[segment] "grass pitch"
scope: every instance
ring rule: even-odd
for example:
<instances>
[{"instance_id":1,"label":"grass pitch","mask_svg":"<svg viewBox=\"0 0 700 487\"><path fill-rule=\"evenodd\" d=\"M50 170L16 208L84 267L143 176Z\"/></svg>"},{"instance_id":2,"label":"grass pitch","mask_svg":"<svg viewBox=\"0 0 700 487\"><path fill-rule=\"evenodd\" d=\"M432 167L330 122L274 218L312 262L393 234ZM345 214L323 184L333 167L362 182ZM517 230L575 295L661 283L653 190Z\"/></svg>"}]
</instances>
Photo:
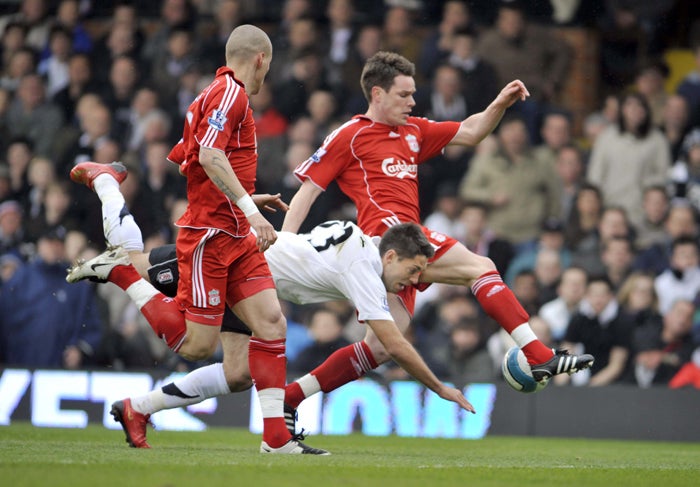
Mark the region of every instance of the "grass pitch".
<instances>
[{"instance_id":1,"label":"grass pitch","mask_svg":"<svg viewBox=\"0 0 700 487\"><path fill-rule=\"evenodd\" d=\"M243 430L214 428L202 433L148 432L152 450L131 449L127 446L121 431L112 431L93 424L84 430L37 428L24 423L0 428L0 485L14 486L186 486L208 487L217 486L363 486L401 487L466 486L554 486L579 485L588 487L639 486L697 486L700 478L700 443L629 442L602 440L491 437L481 440L469 440L350 436L312 436L306 442L311 445L328 449L334 454L329 457L265 455L258 453L260 437Z\"/></svg>"}]
</instances>

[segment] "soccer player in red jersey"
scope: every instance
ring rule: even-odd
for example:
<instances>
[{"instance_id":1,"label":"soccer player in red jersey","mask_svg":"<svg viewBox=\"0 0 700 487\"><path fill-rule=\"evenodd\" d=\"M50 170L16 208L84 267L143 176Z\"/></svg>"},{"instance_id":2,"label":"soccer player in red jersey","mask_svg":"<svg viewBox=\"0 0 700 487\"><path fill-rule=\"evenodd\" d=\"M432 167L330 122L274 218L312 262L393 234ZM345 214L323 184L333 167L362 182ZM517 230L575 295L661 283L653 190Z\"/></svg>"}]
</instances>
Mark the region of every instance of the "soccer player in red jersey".
<instances>
[{"instance_id":1,"label":"soccer player in red jersey","mask_svg":"<svg viewBox=\"0 0 700 487\"><path fill-rule=\"evenodd\" d=\"M214 79L190 105L186 117L182 140L174 149L173 160L185 157L179 169L187 178L188 207L177 223L180 228L176 242L178 268L180 277L176 299L167 298L140 276L122 247L104 253L90 265L96 273L123 288L136 303L155 331L175 351L191 361L207 358L216 350L225 306L229 306L253 332L248 347L248 365L260 399L264 421L264 429L261 453L329 454L325 451L309 447L288 432L283 415L283 402L286 373L285 343L286 323L278 301L272 277L263 253L277 238L274 228L261 214L250 196L254 191L257 162L257 149L253 116L247 96L258 92L270 67L272 48L269 36L253 25L242 25L233 30L226 44L226 66L219 68ZM112 165L86 164L75 166L70 177L75 181L85 183L99 193L109 184L118 192L114 177L100 177ZM124 401L116 411L123 425L133 413L131 404ZM122 181L127 174L116 174L116 181Z\"/></svg>"},{"instance_id":2,"label":"soccer player in red jersey","mask_svg":"<svg viewBox=\"0 0 700 487\"><path fill-rule=\"evenodd\" d=\"M414 64L396 53L380 51L366 62L361 77L361 87L370 106L364 115L357 115L327 136L323 144L312 156L297 167L295 174L303 183L291 201L281 230L297 232L315 199L333 179L358 208L358 226L368 235L382 235L390 226L403 222L419 222L418 165L436 155L450 144L474 146L494 130L508 107L530 95L520 80L509 82L486 109L460 122L437 122L409 115L415 103ZM590 366L594 358L589 355L570 355L565 350L554 351L540 342L529 326L529 316L502 280L491 260L473 253L456 240L446 235L423 228L436 250L418 285L406 288L392 298L400 299L407 313L396 322L406 328L414 307L416 288L423 289L432 282L469 286L483 309L507 331L526 355L536 381L542 381L560 373L572 373ZM360 361L351 346L335 353L307 377L288 385L284 403L293 409L307 396L319 389L327 392L361 376L366 370L358 371L354 364ZM374 357L362 357L365 363L376 364L380 362Z\"/></svg>"}]
</instances>

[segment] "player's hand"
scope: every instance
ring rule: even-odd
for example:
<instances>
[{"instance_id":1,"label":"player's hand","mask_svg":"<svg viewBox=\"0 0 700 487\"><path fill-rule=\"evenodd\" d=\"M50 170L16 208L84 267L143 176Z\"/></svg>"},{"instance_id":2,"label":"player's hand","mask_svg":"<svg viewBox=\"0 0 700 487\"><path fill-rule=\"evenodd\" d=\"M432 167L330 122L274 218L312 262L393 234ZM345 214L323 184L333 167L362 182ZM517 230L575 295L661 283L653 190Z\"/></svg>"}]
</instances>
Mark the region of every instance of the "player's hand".
<instances>
[{"instance_id":1,"label":"player's hand","mask_svg":"<svg viewBox=\"0 0 700 487\"><path fill-rule=\"evenodd\" d=\"M281 199L281 195L282 194L278 193L274 195L266 194L256 194L250 195L256 205L261 211L264 210L273 213L275 213L278 209L284 212L289 211L289 206Z\"/></svg>"},{"instance_id":2,"label":"player's hand","mask_svg":"<svg viewBox=\"0 0 700 487\"><path fill-rule=\"evenodd\" d=\"M256 212L248 217L249 222L254 231L257 236L257 245L260 252L263 252L269 248L277 239L277 234L274 228L259 212Z\"/></svg>"},{"instance_id":3,"label":"player's hand","mask_svg":"<svg viewBox=\"0 0 700 487\"><path fill-rule=\"evenodd\" d=\"M457 403L460 407L474 414L476 413L475 409L467 399L463 395L461 391L457 389L452 387L444 386L442 390L439 392L439 396L444 399L450 401Z\"/></svg>"},{"instance_id":4,"label":"player's hand","mask_svg":"<svg viewBox=\"0 0 700 487\"><path fill-rule=\"evenodd\" d=\"M507 108L514 104L518 100L524 101L531 95L521 80L514 80L504 87L496 98L496 102L503 105Z\"/></svg>"}]
</instances>

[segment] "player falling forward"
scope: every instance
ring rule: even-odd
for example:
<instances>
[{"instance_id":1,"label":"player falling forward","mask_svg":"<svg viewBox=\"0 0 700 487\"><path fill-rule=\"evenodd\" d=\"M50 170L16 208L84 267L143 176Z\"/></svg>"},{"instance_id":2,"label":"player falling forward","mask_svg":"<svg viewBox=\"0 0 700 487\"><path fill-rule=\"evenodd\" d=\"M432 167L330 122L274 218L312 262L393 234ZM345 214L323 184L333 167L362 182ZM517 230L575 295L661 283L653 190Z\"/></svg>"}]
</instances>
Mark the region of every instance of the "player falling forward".
<instances>
[{"instance_id":1,"label":"player falling forward","mask_svg":"<svg viewBox=\"0 0 700 487\"><path fill-rule=\"evenodd\" d=\"M366 61L361 77L361 85L369 106L365 114L356 116L331 133L313 155L298 166L294 174L303 182L290 203L290 209L285 218L282 230L296 232L306 217L313 202L333 179L356 206L358 211L358 226L368 235L383 235L391 226L404 222L419 222L418 165L437 155L448 145L474 146L495 129L508 107L530 95L520 80L509 82L486 109L460 122L437 122L409 115L415 103L413 96L416 90L414 78L415 70L414 64L398 54L380 51ZM440 283L469 286L485 312L499 323L523 351L537 381L546 381L556 374L573 373L591 366L594 359L590 354L570 355L564 350L553 351L538 340L529 325L529 316L503 281L491 259L473 253L457 240L424 227L424 232L437 251L421 276L419 286L407 288L392 299L400 299L408 312L413 313L416 288L423 289L431 283ZM343 353L336 353L317 369L316 378L324 389L323 377L353 376L353 363L359 359L351 348ZM285 405L294 409L306 396L304 381L286 386Z\"/></svg>"},{"instance_id":2,"label":"player falling forward","mask_svg":"<svg viewBox=\"0 0 700 487\"><path fill-rule=\"evenodd\" d=\"M277 242L265 253L280 298L300 304L304 304L349 298L356 306L359 320L368 324L367 335L364 340L353 345L359 355L379 356L382 362L393 359L410 374L441 397L454 402L467 411L475 411L459 390L444 384L433 374L393 321L387 302L387 291L396 292L417 282L434 251L419 226L411 223L396 226L386 232L377 246L351 222L331 221L318 226L305 236L280 231ZM195 370L183 378L140 397L128 398L113 405L112 413L122 425L131 446L149 448L146 438L146 426L151 414L163 409L190 405L212 397L246 389L252 384L247 370L236 366L238 355L246 349L240 343L248 340L247 330L230 323L224 318L222 329L222 339L225 363L211 365ZM138 270L166 293L178 276L174 245L154 249L149 255L144 254L140 229L126 209L118 191L107 198L100 192L107 239L111 246L118 245L89 261L78 264L69 271L67 280L73 283L83 279L104 280L110 278L105 263L133 260ZM111 178L116 184L126 176L126 169L119 163L104 165L88 162L79 164L73 174L89 175L93 178L74 177L74 181L92 185L91 180ZM364 359L360 364L363 373L378 365ZM274 204L276 196L261 199L261 205L285 206ZM293 417L287 427L295 434Z\"/></svg>"}]
</instances>

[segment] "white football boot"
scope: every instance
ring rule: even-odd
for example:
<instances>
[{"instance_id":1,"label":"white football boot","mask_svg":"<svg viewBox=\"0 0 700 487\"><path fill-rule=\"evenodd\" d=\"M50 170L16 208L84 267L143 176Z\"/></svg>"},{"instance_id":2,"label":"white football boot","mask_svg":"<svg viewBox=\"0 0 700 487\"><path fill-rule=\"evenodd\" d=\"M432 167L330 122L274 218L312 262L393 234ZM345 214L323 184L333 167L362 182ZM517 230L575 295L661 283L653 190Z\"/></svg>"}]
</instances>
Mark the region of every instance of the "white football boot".
<instances>
[{"instance_id":1,"label":"white football boot","mask_svg":"<svg viewBox=\"0 0 700 487\"><path fill-rule=\"evenodd\" d=\"M109 275L114 267L120 265L131 265L128 253L122 246L110 247L103 253L87 261L79 261L67 271L66 282L73 283L87 279L98 282L107 282Z\"/></svg>"}]
</instances>

